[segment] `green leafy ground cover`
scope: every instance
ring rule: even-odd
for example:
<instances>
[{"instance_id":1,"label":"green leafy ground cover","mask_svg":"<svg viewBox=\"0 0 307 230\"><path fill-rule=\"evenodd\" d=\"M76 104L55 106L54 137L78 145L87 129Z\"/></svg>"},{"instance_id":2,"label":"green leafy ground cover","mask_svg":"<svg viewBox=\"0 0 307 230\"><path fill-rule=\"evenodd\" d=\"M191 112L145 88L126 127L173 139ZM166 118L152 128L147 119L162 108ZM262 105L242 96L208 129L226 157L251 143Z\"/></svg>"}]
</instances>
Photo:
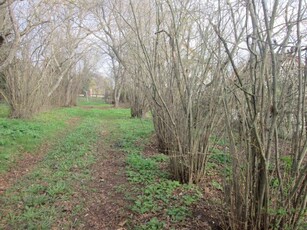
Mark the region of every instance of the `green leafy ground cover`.
<instances>
[{"instance_id":1,"label":"green leafy ground cover","mask_svg":"<svg viewBox=\"0 0 307 230\"><path fill-rule=\"evenodd\" d=\"M9 166L13 164L15 160L19 157L21 153L26 152L32 153L39 145L46 141L51 139L57 135L60 131L65 129L68 125L68 120L72 118L70 115L68 110L61 109L43 113L29 120L15 119L10 119L6 116L8 116L8 107L2 104L0 106L0 174L6 172Z\"/></svg>"},{"instance_id":2,"label":"green leafy ground cover","mask_svg":"<svg viewBox=\"0 0 307 230\"><path fill-rule=\"evenodd\" d=\"M33 151L40 144L44 141L53 136L56 138L56 134L67 127L69 120L78 118L78 124L63 137L55 139L55 143L54 148L49 151L38 165L28 174L19 180L17 183L7 190L0 200L0 229L51 229L52 226L65 227L67 222L59 223L67 214L68 209L65 205L67 200L70 200L73 195L76 186L82 186L82 181L90 179L90 165L95 161L93 150L97 141L100 126L105 114L105 118L111 117L112 112L99 110L83 110L76 107L74 108L59 109L44 113L30 120L11 120L2 116L0 121L6 128L6 132L2 131L1 135L13 145L2 145L4 151L1 151L1 155L11 159L19 155L24 151ZM72 216L81 209L81 203L69 210ZM14 162L7 160L6 167L14 165ZM68 225L72 226L77 223L68 222Z\"/></svg>"},{"instance_id":3,"label":"green leafy ground cover","mask_svg":"<svg viewBox=\"0 0 307 230\"><path fill-rule=\"evenodd\" d=\"M130 229L168 229L183 221L191 215L191 205L199 199L201 195L195 187L182 185L171 179L165 167L168 161L167 157L160 154L145 156L141 154L154 130L151 119L140 120L130 118L130 111L126 109L99 109L110 105L82 101L80 107L58 109L41 114L30 120L12 120L7 118L7 107L1 105L0 112L0 124L1 128L0 135L3 142L1 146L1 160L6 163L0 165L3 174L8 167L13 167L14 161L24 152L34 152L39 145L51 138L54 139L54 147L47 152L41 162L39 162L31 172L27 174L0 196L0 229L50 229L54 227L66 229L80 226L79 221L73 221L78 214L82 212L84 204L81 199L76 205L71 206L69 200L76 200L76 190L83 190L88 192L85 183L91 179L91 165L95 163L96 145L102 127L107 130L106 143L113 143L114 148L126 152L126 166L125 173L128 179L128 183L122 186L126 198L130 203L130 209L135 215L135 219L130 219L127 224ZM77 118L79 122L60 138L56 138L59 131L67 129L69 121ZM92 106L96 105L90 109L84 109L84 106ZM138 221L141 216L150 216Z\"/></svg>"},{"instance_id":4,"label":"green leafy ground cover","mask_svg":"<svg viewBox=\"0 0 307 230\"><path fill-rule=\"evenodd\" d=\"M122 134L119 138L120 142L118 146L127 153L126 162L126 173L129 183L126 187L120 189L125 191L126 198L130 200L132 204L130 208L137 216L142 217L147 216L150 218L135 218L143 221L131 220L131 229L148 229L152 230L165 229L176 229L177 224L185 221L187 217L191 217L191 206L200 199L201 194L197 188L193 186L183 185L176 181L172 180L167 170L163 166L167 165L169 159L166 155L158 154L147 156L142 155L145 145L148 144L149 138L153 132L153 128L151 120L123 119L118 124L117 132Z\"/></svg>"},{"instance_id":5,"label":"green leafy ground cover","mask_svg":"<svg viewBox=\"0 0 307 230\"><path fill-rule=\"evenodd\" d=\"M110 105L103 102L101 98L93 99L89 101L82 97L79 102L79 106L89 107L94 106L98 109L93 109L89 111L85 111L77 107L74 108L58 109L42 113L31 119L26 120L22 119L8 119L9 110L8 106L4 104L0 104L0 174L5 173L8 169L22 153L27 152L32 153L39 145L48 140L55 138L61 131L66 129L69 123L69 120L80 117L83 118L88 117L99 118L100 114L99 107L103 108L110 107ZM108 115L106 111L106 116L112 116L112 112Z\"/></svg>"},{"instance_id":6,"label":"green leafy ground cover","mask_svg":"<svg viewBox=\"0 0 307 230\"><path fill-rule=\"evenodd\" d=\"M63 139L58 141L57 147L50 151L39 165L35 169L7 191L1 203L3 208L1 211L1 222L7 227L14 229L20 228L23 229L51 229L57 219L61 219L65 213L65 201L70 199L73 193L74 184L90 177L89 165L94 162L94 158L91 154L92 145L95 143L97 136L96 122L92 119L84 121L71 133ZM72 213L78 211L78 205L72 209Z\"/></svg>"}]
</instances>

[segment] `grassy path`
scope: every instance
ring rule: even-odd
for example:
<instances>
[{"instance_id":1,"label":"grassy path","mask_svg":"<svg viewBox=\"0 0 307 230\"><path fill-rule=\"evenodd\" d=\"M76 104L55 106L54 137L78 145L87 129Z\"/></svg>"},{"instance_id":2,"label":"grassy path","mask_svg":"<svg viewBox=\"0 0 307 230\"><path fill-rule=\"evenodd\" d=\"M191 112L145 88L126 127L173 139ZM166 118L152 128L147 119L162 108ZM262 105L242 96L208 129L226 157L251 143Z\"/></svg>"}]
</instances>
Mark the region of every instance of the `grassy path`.
<instances>
[{"instance_id":1,"label":"grassy path","mask_svg":"<svg viewBox=\"0 0 307 230\"><path fill-rule=\"evenodd\" d=\"M91 176L90 166L94 162L96 150L95 147L98 139L98 135L103 118L109 116L107 111L104 115L103 105L93 110L87 110L79 108L65 109L56 110L39 116L30 121L24 121L10 120L3 117L0 121L7 127L7 133L12 133L17 130L24 130L24 135L20 134L16 144L19 146L14 153L11 146L2 145L3 150L0 155L8 161L3 161L1 176L2 179L10 179L10 183L6 183L5 188L6 190L4 194L0 195L0 229L49 229L53 227L59 228L63 227L72 226L76 224L72 219L67 220L67 212L70 211L71 217L81 209L80 205L76 205L70 209L69 202L74 196L75 190L82 187L83 181L88 180ZM41 135L39 139L34 136L27 135L32 127L36 127L36 132ZM14 136L10 135L2 135L9 143L10 139L14 140ZM52 142L51 148L44 148L36 149L39 145L43 146ZM18 178L6 178L9 176L15 175L18 171ZM22 165L25 167L13 169ZM30 165L24 164L27 160ZM25 144L19 140L24 139ZM29 148L29 142L33 143ZM32 154L27 152L33 150ZM55 139L51 141L47 138Z\"/></svg>"},{"instance_id":2,"label":"grassy path","mask_svg":"<svg viewBox=\"0 0 307 230\"><path fill-rule=\"evenodd\" d=\"M47 114L30 121L13 121L3 118L3 123L17 122L17 128L21 127L25 130L29 130L33 126L37 127L36 131L43 133L42 129L47 128L38 121L46 116L63 116L62 120L48 119L54 133L65 131L59 138L53 135L54 140L51 148L39 149L47 152L35 150L35 146L39 145L39 141L35 140L37 144L28 149L41 154L31 154L24 156L20 156L25 148L20 141L16 142L21 145L20 151L7 161L1 179L10 176L11 168L17 167L27 158L32 160L31 171L28 167L20 168L19 176L6 185L6 191L0 196L0 229L57 229L80 228L93 225L93 221L89 223L88 218L87 207L84 202L85 197L92 198L95 193L95 188L90 185L101 181L106 172L113 181L118 182L115 172L116 168L114 164L109 167L107 158L112 157L117 160L119 159L113 151L105 151L107 146L111 147L117 135L116 126L120 121L129 117L129 111L125 109L119 110L107 109L103 106L92 105L69 109L64 109ZM108 184L104 183L105 196L108 196L110 203L112 199L109 195L113 193L113 185L108 178ZM66 125L72 118L76 121L70 128ZM97 228L101 229L103 222L108 223L110 219L99 223ZM44 140L53 136L48 134L40 140ZM32 140L30 136L20 136L25 139ZM7 128L13 128L8 123ZM94 209L99 208L96 203ZM105 197L100 197L102 202ZM122 151L122 162L124 162ZM103 153L107 152L108 156Z\"/></svg>"},{"instance_id":3,"label":"grassy path","mask_svg":"<svg viewBox=\"0 0 307 230\"><path fill-rule=\"evenodd\" d=\"M37 163L41 161L46 153L52 149L57 143L56 140L65 137L68 133L72 131L79 121L79 117L75 117L68 120L67 124L66 129L60 130L54 138L53 140L46 141L39 145L39 146L35 151L31 153L27 152L22 153L19 158L18 158L10 165L6 164L6 170L1 173L0 182L0 195L11 186L19 179L26 174L27 174L35 167Z\"/></svg>"},{"instance_id":4,"label":"grassy path","mask_svg":"<svg viewBox=\"0 0 307 230\"><path fill-rule=\"evenodd\" d=\"M65 205L65 201L69 200L74 195L73 186L77 181L79 182L89 177L90 173L86 168L95 160L89 153L97 138L95 124L91 121L84 121L62 140L58 140L57 146L45 155L41 162L39 162L33 170L17 181L17 183L7 190L1 200L1 223L0 228L9 229L49 229L54 225L59 226L63 224L58 222L65 216L61 215L68 209ZM78 205L71 210L72 213L78 209Z\"/></svg>"},{"instance_id":5,"label":"grassy path","mask_svg":"<svg viewBox=\"0 0 307 230\"><path fill-rule=\"evenodd\" d=\"M151 119L145 120L129 119L130 112L126 109L112 109L104 105L94 104L84 104L79 107L62 109L44 114L42 118L21 122L21 126L27 127L27 122L37 127L38 132L44 133L37 124L47 116L51 122L47 125L54 128L36 143L43 143L53 135L53 145L43 153L33 156L37 159L28 171L20 175L0 197L0 229L118 229L122 230L129 229L198 229L201 225L205 230L209 226L207 222L199 224L200 220L193 218L192 206L202 197L197 188L183 185L171 180L167 170L168 158L157 153L156 149L148 147L153 131ZM58 117L62 117L61 120L54 120L49 117ZM64 133L56 138L57 130ZM7 163L7 168L13 167L14 163ZM75 119L74 123L69 126L70 119Z\"/></svg>"}]
</instances>

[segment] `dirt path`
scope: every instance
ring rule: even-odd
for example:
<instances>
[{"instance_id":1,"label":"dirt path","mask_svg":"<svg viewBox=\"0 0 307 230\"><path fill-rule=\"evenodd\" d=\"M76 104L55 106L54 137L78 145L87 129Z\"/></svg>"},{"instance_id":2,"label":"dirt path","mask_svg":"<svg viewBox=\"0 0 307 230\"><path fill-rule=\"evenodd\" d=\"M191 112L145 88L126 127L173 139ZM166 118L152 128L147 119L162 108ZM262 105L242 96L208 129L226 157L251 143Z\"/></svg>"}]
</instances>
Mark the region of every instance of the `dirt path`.
<instances>
[{"instance_id":1,"label":"dirt path","mask_svg":"<svg viewBox=\"0 0 307 230\"><path fill-rule=\"evenodd\" d=\"M78 199L83 201L85 205L83 215L79 217L82 224L80 227L83 229L124 230L127 219L131 214L127 207L127 202L118 190L119 186L127 183L125 173L125 165L124 160L125 158L124 153L117 150L104 141L104 137L109 134L106 132L102 132L97 147L97 158L95 163L92 167L92 180L85 185L88 192L81 191L82 193Z\"/></svg>"},{"instance_id":2,"label":"dirt path","mask_svg":"<svg viewBox=\"0 0 307 230\"><path fill-rule=\"evenodd\" d=\"M37 150L33 153L26 153L28 152L23 153L21 158L17 159L16 163L12 165L10 169L5 173L1 175L0 182L0 195L2 194L19 179L23 176L27 174L32 171L33 168L42 160L46 153L51 150L56 141L47 141L40 145ZM80 119L76 117L67 121L67 128L59 133L57 135L56 139L59 139L63 137L69 133L78 123Z\"/></svg>"}]
</instances>

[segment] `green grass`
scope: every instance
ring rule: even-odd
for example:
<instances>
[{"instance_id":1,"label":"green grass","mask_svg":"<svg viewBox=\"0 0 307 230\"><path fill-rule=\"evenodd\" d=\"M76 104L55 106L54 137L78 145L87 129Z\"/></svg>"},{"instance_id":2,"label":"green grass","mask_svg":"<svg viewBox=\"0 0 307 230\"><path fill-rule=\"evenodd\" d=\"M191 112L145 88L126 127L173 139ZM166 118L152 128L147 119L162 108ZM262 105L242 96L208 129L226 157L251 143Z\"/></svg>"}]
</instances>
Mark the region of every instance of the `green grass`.
<instances>
[{"instance_id":1,"label":"green grass","mask_svg":"<svg viewBox=\"0 0 307 230\"><path fill-rule=\"evenodd\" d=\"M50 229L54 227L66 229L73 228L78 228L78 223L73 223L74 216L81 212L83 205L81 200L67 208L67 202L76 202L74 195L76 189L84 189L84 182L91 179L90 167L95 161L95 146L98 136L98 132L103 126L109 132L105 138L105 143L112 143L113 148L126 152L126 167L125 171L129 184L120 187L126 198L132 201L130 208L135 214L134 219L127 224L133 229L162 229L170 222L176 224L183 221L191 215L191 207L201 196L198 190L194 187L183 185L176 181L171 180L169 174L162 166L167 165L169 158L161 154L148 157L141 155L153 132L153 125L150 119L141 120L129 118L131 112L127 109L102 109L94 107L89 110L82 107L56 109L50 112L43 113L30 120L11 120L6 118L7 112L3 111L8 107L2 106L0 114L4 114L0 118L0 139L3 140L0 159L5 159L1 165L3 172L9 166L13 165L12 160L25 151L33 152L38 145L51 138L56 136L59 131L67 129L68 121L73 118L78 118L78 125L74 126L59 138L53 138L54 146L34 169L15 184L0 198L0 228L19 229ZM87 105L91 106L99 102L80 102L82 106ZM151 217L138 222L138 216L150 215Z\"/></svg>"},{"instance_id":2,"label":"green grass","mask_svg":"<svg viewBox=\"0 0 307 230\"><path fill-rule=\"evenodd\" d=\"M143 224L142 225L135 228L137 230L155 230L164 229L166 225L165 222L162 221L162 222L158 220L159 219L155 217L151 219L147 223Z\"/></svg>"},{"instance_id":3,"label":"green grass","mask_svg":"<svg viewBox=\"0 0 307 230\"><path fill-rule=\"evenodd\" d=\"M28 120L18 119L10 119L6 117L8 109L5 105L1 105L0 109L0 173L4 173L9 167L13 165L14 161L24 152L34 152L37 147L45 141L53 137L63 130L68 126L67 122L72 116L68 113L69 109L61 109L55 110L50 112L42 113L32 119Z\"/></svg>"},{"instance_id":4,"label":"green grass","mask_svg":"<svg viewBox=\"0 0 307 230\"><path fill-rule=\"evenodd\" d=\"M36 168L36 169L26 176L15 185L7 191L1 201L1 213L0 217L1 221L0 229L5 226L14 229L50 229L55 225L59 227L56 221L65 218L67 211L65 205L65 201L70 200L73 195L74 188L79 185L81 181L90 178L88 168L94 161L94 156L91 152L98 137L97 133L100 121L94 118L87 117L89 119L84 119L79 126L69 134L63 140L58 140L57 147L48 153L40 164ZM74 206L70 211L75 213L78 206ZM69 221L70 226L74 221ZM60 226L65 228L68 226Z\"/></svg>"},{"instance_id":5,"label":"green grass","mask_svg":"<svg viewBox=\"0 0 307 230\"><path fill-rule=\"evenodd\" d=\"M110 140L116 136L115 132L124 120L133 125L133 120L129 118L131 112L126 109L110 109L106 110L96 109L89 110L78 107L57 109L49 112L43 113L30 120L11 120L5 117L0 118L0 122L5 128L1 135L10 141L14 140L14 144L18 147L14 149L8 145L3 146L7 153L16 156L26 150L31 151L48 138L56 135L58 131L66 129L68 121L73 118L78 118L77 124L59 138L55 138L53 148L48 152L40 163L36 165L35 169L22 178L14 185L6 191L4 195L0 198L0 229L4 228L17 229L50 229L54 227L67 229L73 227L77 227L78 223L74 223L73 217L82 211L82 201L78 201L78 204L71 205L71 210L67 210L66 203L71 201L76 189L84 189L84 182L91 179L90 165L95 161L95 151L93 151L98 137L98 131L101 131L102 125L110 130ZM150 121L144 121L143 123L150 127L152 133L152 125ZM139 134L146 132L137 128L134 131ZM6 165L13 166L12 161ZM131 135L127 140L134 139ZM28 140L23 143L23 139Z\"/></svg>"},{"instance_id":6,"label":"green grass","mask_svg":"<svg viewBox=\"0 0 307 230\"><path fill-rule=\"evenodd\" d=\"M84 119L89 117L97 119L121 119L129 116L129 110L117 110L113 109L102 111L98 108L89 110L84 109L80 109L80 107L66 108L54 109L54 110L42 113L29 120L19 119L8 119L9 110L8 106L4 104L0 104L0 174L6 172L9 168L14 166L15 161L25 152L34 153L37 147L47 140L52 140L62 131L66 130L68 126L68 121L73 118L77 118ZM80 104L86 106L99 106L104 107L109 106L100 99L92 99L87 102L87 101L80 99Z\"/></svg>"},{"instance_id":7,"label":"green grass","mask_svg":"<svg viewBox=\"0 0 307 230\"><path fill-rule=\"evenodd\" d=\"M79 97L78 100L78 105L81 106L95 106L95 107L99 106L104 107L109 107L113 105L108 104L101 98L89 98L88 100L84 97Z\"/></svg>"},{"instance_id":8,"label":"green grass","mask_svg":"<svg viewBox=\"0 0 307 230\"><path fill-rule=\"evenodd\" d=\"M8 117L9 113L9 108L5 103L1 103L0 101L0 118L4 118Z\"/></svg>"}]
</instances>

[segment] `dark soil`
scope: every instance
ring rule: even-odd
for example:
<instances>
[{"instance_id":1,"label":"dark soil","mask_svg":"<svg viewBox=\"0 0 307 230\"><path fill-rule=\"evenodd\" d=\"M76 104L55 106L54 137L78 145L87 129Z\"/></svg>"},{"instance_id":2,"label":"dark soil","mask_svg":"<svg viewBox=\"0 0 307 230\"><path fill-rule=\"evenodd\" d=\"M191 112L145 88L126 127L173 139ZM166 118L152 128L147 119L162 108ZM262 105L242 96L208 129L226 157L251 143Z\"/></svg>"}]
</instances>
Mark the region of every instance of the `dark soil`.
<instances>
[{"instance_id":1,"label":"dark soil","mask_svg":"<svg viewBox=\"0 0 307 230\"><path fill-rule=\"evenodd\" d=\"M128 209L128 203L124 198L124 194L118 191L121 186L127 183L126 177L124 173L125 171L125 165L124 161L125 157L124 153L112 148L110 144L103 142L106 133L102 133L97 148L96 162L92 167L92 180L85 185L87 192L83 191L79 199L83 200L85 208L81 216L79 216L81 224L79 228L83 229L124 230L129 218L132 214Z\"/></svg>"}]
</instances>

